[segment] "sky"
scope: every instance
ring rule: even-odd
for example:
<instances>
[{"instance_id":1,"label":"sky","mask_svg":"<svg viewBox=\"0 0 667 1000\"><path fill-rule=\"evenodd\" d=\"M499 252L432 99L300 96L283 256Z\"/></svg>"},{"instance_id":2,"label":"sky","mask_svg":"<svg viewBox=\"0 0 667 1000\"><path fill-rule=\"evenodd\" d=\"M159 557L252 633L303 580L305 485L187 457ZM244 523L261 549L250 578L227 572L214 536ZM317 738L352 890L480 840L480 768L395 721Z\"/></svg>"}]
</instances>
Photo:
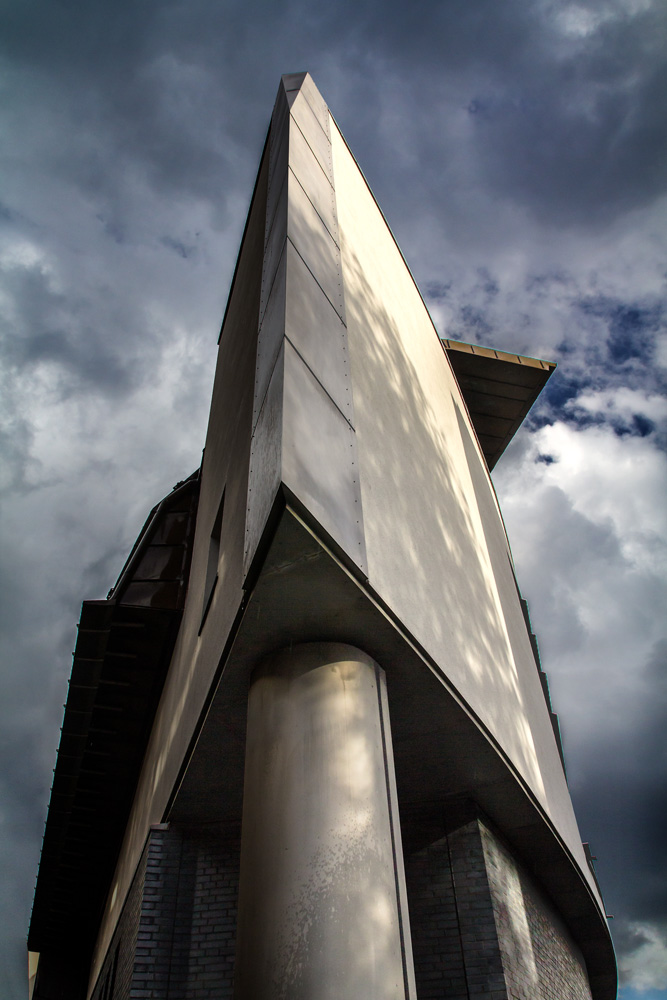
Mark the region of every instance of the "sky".
<instances>
[{"instance_id":1,"label":"sky","mask_svg":"<svg viewBox=\"0 0 667 1000\"><path fill-rule=\"evenodd\" d=\"M667 7L662 0L444 0L262 3L255 0L5 0L0 9L2 63L0 221L2 640L0 722L0 1000L26 996L25 938L81 600L106 597L150 508L200 464L221 319L280 74L310 70L382 207L442 336L557 361L558 370L493 474L561 726L570 785L583 839L592 845L618 955L622 1000L667 999L667 393Z\"/></svg>"}]
</instances>

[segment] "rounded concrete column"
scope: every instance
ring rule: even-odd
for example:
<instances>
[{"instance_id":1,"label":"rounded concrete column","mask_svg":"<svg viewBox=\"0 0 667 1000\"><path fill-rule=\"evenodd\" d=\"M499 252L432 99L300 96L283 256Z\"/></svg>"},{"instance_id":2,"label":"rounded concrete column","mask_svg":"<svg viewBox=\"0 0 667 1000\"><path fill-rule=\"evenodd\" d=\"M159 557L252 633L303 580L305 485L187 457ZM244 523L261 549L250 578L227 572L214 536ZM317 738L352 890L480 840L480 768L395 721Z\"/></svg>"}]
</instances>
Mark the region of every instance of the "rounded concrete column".
<instances>
[{"instance_id":1,"label":"rounded concrete column","mask_svg":"<svg viewBox=\"0 0 667 1000\"><path fill-rule=\"evenodd\" d=\"M311 643L285 650L267 659L254 674L249 697L244 796L235 991L235 1000L404 1000L415 996L384 673L372 659L355 647L334 643Z\"/></svg>"}]
</instances>

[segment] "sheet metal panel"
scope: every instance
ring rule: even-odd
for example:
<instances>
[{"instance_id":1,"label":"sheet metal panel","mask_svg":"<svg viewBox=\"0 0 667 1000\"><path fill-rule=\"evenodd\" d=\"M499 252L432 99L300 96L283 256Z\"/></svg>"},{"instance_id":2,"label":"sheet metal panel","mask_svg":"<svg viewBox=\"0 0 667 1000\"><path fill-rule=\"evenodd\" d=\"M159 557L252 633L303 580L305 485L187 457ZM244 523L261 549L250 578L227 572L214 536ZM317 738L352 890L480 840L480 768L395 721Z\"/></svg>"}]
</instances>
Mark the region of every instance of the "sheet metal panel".
<instances>
[{"instance_id":1,"label":"sheet metal panel","mask_svg":"<svg viewBox=\"0 0 667 1000\"><path fill-rule=\"evenodd\" d=\"M247 574L254 556L280 484L281 475L282 425L284 369L284 348L281 349L272 372L271 378L251 441L245 536L243 574Z\"/></svg>"},{"instance_id":2,"label":"sheet metal panel","mask_svg":"<svg viewBox=\"0 0 667 1000\"><path fill-rule=\"evenodd\" d=\"M272 116L269 139L268 187L265 220L265 246L267 241L287 171L289 135L289 107L284 93L281 88L276 100Z\"/></svg>"},{"instance_id":3,"label":"sheet metal panel","mask_svg":"<svg viewBox=\"0 0 667 1000\"><path fill-rule=\"evenodd\" d=\"M352 372L370 582L383 601L446 673L450 681L487 726L557 826L575 857L582 859L580 839L529 642L515 648L508 637L525 626L512 575L495 574L497 551L509 569L511 558L497 504L452 371L414 282L358 167L338 132L332 127L332 143L347 306L349 311L348 342ZM460 354L487 375L504 366L507 358ZM508 364L517 381L545 375L541 365ZM486 484L489 505L483 505L474 487L478 475Z\"/></svg>"},{"instance_id":4,"label":"sheet metal panel","mask_svg":"<svg viewBox=\"0 0 667 1000\"><path fill-rule=\"evenodd\" d=\"M330 140L327 133L321 126L308 102L301 96L296 98L291 109L292 118L302 133L329 180L333 186L333 172Z\"/></svg>"},{"instance_id":5,"label":"sheet metal panel","mask_svg":"<svg viewBox=\"0 0 667 1000\"><path fill-rule=\"evenodd\" d=\"M349 422L353 423L352 396L347 347L346 329L338 314L292 245L288 240L286 251L287 269L287 293L286 297L285 334Z\"/></svg>"},{"instance_id":6,"label":"sheet metal panel","mask_svg":"<svg viewBox=\"0 0 667 1000\"><path fill-rule=\"evenodd\" d=\"M281 78L281 85L280 90L283 90L289 94L290 91L298 91L302 84L307 73L305 72L301 72L297 73L283 74Z\"/></svg>"},{"instance_id":7,"label":"sheet metal panel","mask_svg":"<svg viewBox=\"0 0 667 1000\"><path fill-rule=\"evenodd\" d=\"M352 560L365 572L366 560L355 436L354 431L292 346L286 341L283 428L282 477L285 484L331 536L337 541Z\"/></svg>"},{"instance_id":8,"label":"sheet metal panel","mask_svg":"<svg viewBox=\"0 0 667 1000\"><path fill-rule=\"evenodd\" d=\"M329 113L328 108L322 97L309 74L306 74L297 93L293 92L286 94L291 107L296 101L305 99L311 108L320 126L328 137L329 133Z\"/></svg>"},{"instance_id":9,"label":"sheet metal panel","mask_svg":"<svg viewBox=\"0 0 667 1000\"><path fill-rule=\"evenodd\" d=\"M270 147L269 174L267 205L266 228L267 236L272 221L278 196L283 184L287 169L289 141L289 129L287 123L287 116L281 125L271 130Z\"/></svg>"},{"instance_id":10,"label":"sheet metal panel","mask_svg":"<svg viewBox=\"0 0 667 1000\"><path fill-rule=\"evenodd\" d=\"M344 304L339 249L294 174L290 173L288 183L288 200L289 204L287 230L290 239L342 320L345 322Z\"/></svg>"},{"instance_id":11,"label":"sheet metal panel","mask_svg":"<svg viewBox=\"0 0 667 1000\"><path fill-rule=\"evenodd\" d=\"M276 202L271 220L271 224L265 242L264 258L262 272L262 284L260 306L260 322L266 308L277 268L281 257L287 230L288 200L288 184L285 178ZM267 204L267 221L269 209Z\"/></svg>"},{"instance_id":12,"label":"sheet metal panel","mask_svg":"<svg viewBox=\"0 0 667 1000\"><path fill-rule=\"evenodd\" d=\"M338 244L338 238L334 192L329 180L299 128L291 121L289 133L289 164L332 238Z\"/></svg>"},{"instance_id":13,"label":"sheet metal panel","mask_svg":"<svg viewBox=\"0 0 667 1000\"><path fill-rule=\"evenodd\" d=\"M272 286L267 305L259 330L255 379L253 411L253 434L278 354L281 348L285 331L286 284L286 256L289 245L286 241Z\"/></svg>"}]
</instances>

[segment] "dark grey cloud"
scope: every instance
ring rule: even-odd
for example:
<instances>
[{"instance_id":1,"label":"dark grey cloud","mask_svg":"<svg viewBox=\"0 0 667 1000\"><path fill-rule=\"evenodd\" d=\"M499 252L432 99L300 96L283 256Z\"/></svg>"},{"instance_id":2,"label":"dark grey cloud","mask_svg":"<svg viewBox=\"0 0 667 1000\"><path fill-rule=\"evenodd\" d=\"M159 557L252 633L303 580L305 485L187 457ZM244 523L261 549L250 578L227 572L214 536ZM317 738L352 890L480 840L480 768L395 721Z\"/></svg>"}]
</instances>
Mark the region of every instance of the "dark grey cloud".
<instances>
[{"instance_id":1,"label":"dark grey cloud","mask_svg":"<svg viewBox=\"0 0 667 1000\"><path fill-rule=\"evenodd\" d=\"M456 200L479 181L493 198L510 201L543 221L560 227L604 225L625 211L651 203L666 188L665 148L667 124L663 99L666 72L664 53L665 11L661 5L570 4L482 4L424 5L410 17L369 17L363 28L372 27L374 40L366 65L353 67L345 97L355 85L371 91L370 110L342 125L360 159L399 105L402 134L395 137L399 162L374 163L370 181L381 197L390 186L394 211L414 212L409 193L417 185L446 218L456 221ZM410 152L403 171L400 155L406 148ZM357 47L359 62L364 62L362 41ZM409 117L402 113L408 103L413 111ZM418 162L420 170L417 182L413 168ZM452 199L452 181L459 190ZM465 219L470 229L469 204ZM483 198L479 211L488 208Z\"/></svg>"},{"instance_id":2,"label":"dark grey cloud","mask_svg":"<svg viewBox=\"0 0 667 1000\"><path fill-rule=\"evenodd\" d=\"M308 64L326 82L333 76L335 93L356 110L348 132L361 152L376 140L396 88L416 112L403 126L422 168L421 183L442 203L448 198L437 182L451 156L446 120L461 112L471 120L469 142L477 165L497 195L508 197L562 223L597 220L650 200L666 187L665 157L664 54L660 42L665 26L665 8L655 3L633 11L627 7L591 3L562 8L550 4L421 4L418 9L399 4L338 4L319 14L302 5L175 3L81 5L28 3L8 14L4 35L7 54L34 88L50 91L52 109L65 98L76 129L65 147L52 149L53 164L71 178L75 156L78 183L98 192L117 183L124 167L142 168L156 187L187 189L220 204L224 197L218 178L235 174L234 156L265 119L264 108L284 64ZM352 88L363 88L363 110L352 99ZM395 164L383 169L395 178Z\"/></svg>"},{"instance_id":3,"label":"dark grey cloud","mask_svg":"<svg viewBox=\"0 0 667 1000\"><path fill-rule=\"evenodd\" d=\"M667 183L667 117L664 104L655 97L667 87L667 68L662 61L663 53L655 51L654 33L663 27L644 19L643 44L635 37L640 29L624 21L615 27L612 37L597 41L594 50L579 54L560 66L554 66L547 81L535 74L530 87L501 94L494 88L472 100L467 110L475 119L475 139L488 181L494 189L531 208L540 216L564 225L607 221L619 213L647 203L663 192ZM598 46L611 43L619 54L614 67L600 65ZM633 70L644 65L641 81L635 80ZM587 88L590 92L587 101L581 101Z\"/></svg>"},{"instance_id":4,"label":"dark grey cloud","mask_svg":"<svg viewBox=\"0 0 667 1000\"><path fill-rule=\"evenodd\" d=\"M641 740L635 731L618 740L599 744L591 758L587 777L574 792L580 825L594 832L596 846L604 859L603 869L605 892L611 913L619 913L624 921L639 921L648 917L664 923L667 910L667 847L663 833L667 815L667 762L664 751L664 735L667 724L667 640L655 644L648 661L643 667L641 679L646 688L646 698L642 706Z\"/></svg>"},{"instance_id":5,"label":"dark grey cloud","mask_svg":"<svg viewBox=\"0 0 667 1000\"><path fill-rule=\"evenodd\" d=\"M92 301L83 297L79 298L74 289L69 295L54 290L48 276L38 264L20 268L9 283L8 295L13 299L13 324L3 346L4 361L8 366L23 369L38 365L50 366L58 373L61 392L65 394L93 386L96 392L105 392L121 396L130 391L145 375L136 351L129 350L126 337L127 327L120 326L113 341L108 336L111 324L106 316L103 321Z\"/></svg>"},{"instance_id":6,"label":"dark grey cloud","mask_svg":"<svg viewBox=\"0 0 667 1000\"><path fill-rule=\"evenodd\" d=\"M604 890L607 909L614 917L612 928L620 965L622 983L636 978L636 967L646 963L645 951L651 940L651 923L665 941L667 934L667 845L663 834L667 817L667 764L664 751L664 735L667 724L667 640L656 645L644 671L647 696L639 722L641 739L635 730L624 737L598 743L589 757L586 776L574 791L574 800L582 835L590 840L598 857L597 868Z\"/></svg>"}]
</instances>

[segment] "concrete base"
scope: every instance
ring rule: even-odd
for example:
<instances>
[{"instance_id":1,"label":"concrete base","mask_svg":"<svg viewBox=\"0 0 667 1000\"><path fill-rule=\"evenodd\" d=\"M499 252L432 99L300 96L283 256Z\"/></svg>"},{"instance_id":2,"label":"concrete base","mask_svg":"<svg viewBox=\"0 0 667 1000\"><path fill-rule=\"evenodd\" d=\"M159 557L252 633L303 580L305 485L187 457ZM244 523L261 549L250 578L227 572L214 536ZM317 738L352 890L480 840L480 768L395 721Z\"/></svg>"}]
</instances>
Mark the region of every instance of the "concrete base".
<instances>
[{"instance_id":1,"label":"concrete base","mask_svg":"<svg viewBox=\"0 0 667 1000\"><path fill-rule=\"evenodd\" d=\"M318 643L297 646L272 656L255 673L249 695L235 994L236 1000L334 1000L357 997L367 1000L411 1000L415 997L393 767L383 671L362 651L342 644Z\"/></svg>"}]
</instances>

